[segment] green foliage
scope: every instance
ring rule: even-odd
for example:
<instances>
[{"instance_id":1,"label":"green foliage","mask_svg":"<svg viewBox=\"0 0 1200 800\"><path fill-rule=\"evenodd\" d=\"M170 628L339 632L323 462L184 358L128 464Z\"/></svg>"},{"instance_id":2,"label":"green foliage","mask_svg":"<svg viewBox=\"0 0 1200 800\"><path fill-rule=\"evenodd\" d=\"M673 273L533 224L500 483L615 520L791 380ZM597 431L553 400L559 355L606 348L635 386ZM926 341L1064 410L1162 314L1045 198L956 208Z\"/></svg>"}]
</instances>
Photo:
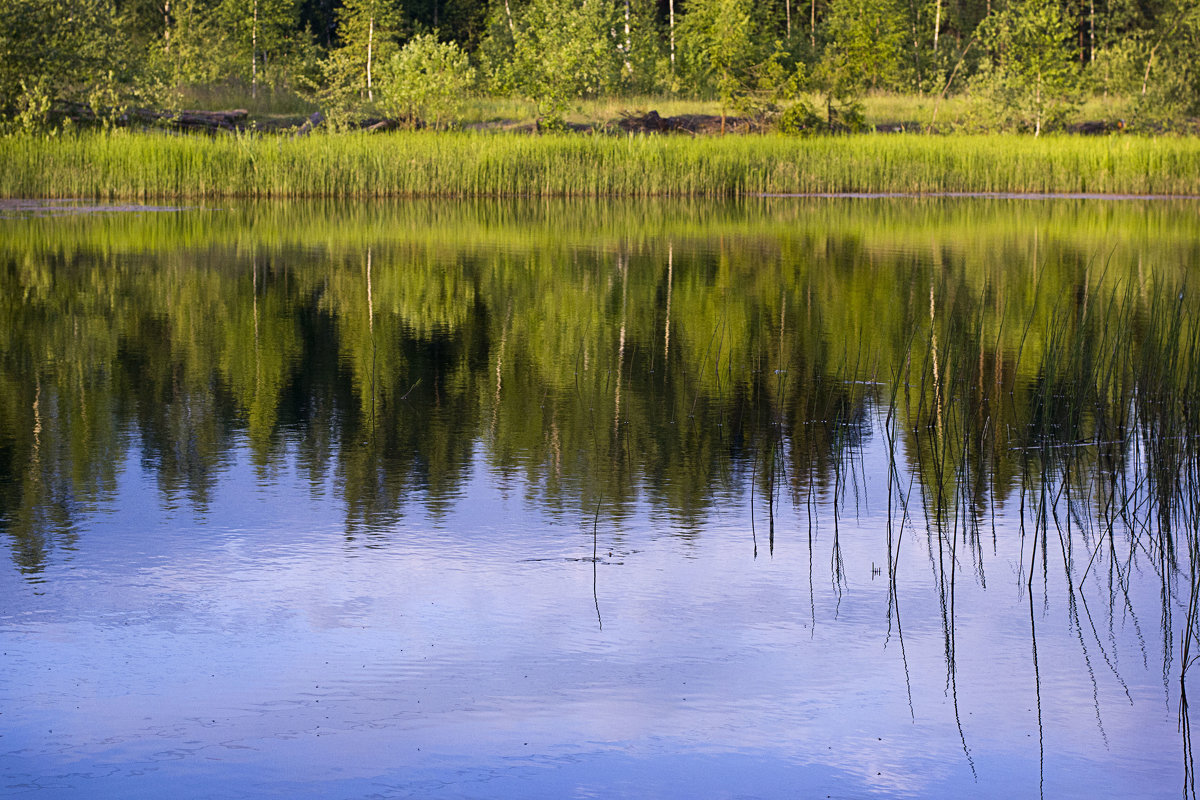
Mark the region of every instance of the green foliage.
<instances>
[{"instance_id":1,"label":"green foliage","mask_svg":"<svg viewBox=\"0 0 1200 800\"><path fill-rule=\"evenodd\" d=\"M242 79L256 84L260 81L271 84L279 82L283 76L286 59L294 39L300 39L295 35L298 16L298 0L222 0L215 15L227 37L232 51L228 53L239 66L237 73Z\"/></svg>"},{"instance_id":2,"label":"green foliage","mask_svg":"<svg viewBox=\"0 0 1200 800\"><path fill-rule=\"evenodd\" d=\"M53 98L47 85L49 81L36 81L31 85L23 80L20 84L20 93L17 98L15 121L19 129L28 132L35 132L42 131L50 127L51 113L53 105Z\"/></svg>"},{"instance_id":3,"label":"green foliage","mask_svg":"<svg viewBox=\"0 0 1200 800\"><path fill-rule=\"evenodd\" d=\"M368 103L375 101L375 87L380 64L388 63L399 48L398 41L403 25L402 10L394 0L347 0L338 14L338 34L341 45L331 52L324 65L322 85L318 86L316 96L323 103L332 124L361 115L364 101Z\"/></svg>"},{"instance_id":4,"label":"green foliage","mask_svg":"<svg viewBox=\"0 0 1200 800\"><path fill-rule=\"evenodd\" d=\"M769 119L779 113L781 106L797 99L809 83L804 62L793 59L781 40L776 40L773 48L765 59L749 68L746 81L728 101L737 109L763 119Z\"/></svg>"},{"instance_id":5,"label":"green foliage","mask_svg":"<svg viewBox=\"0 0 1200 800\"><path fill-rule=\"evenodd\" d=\"M616 20L613 7L608 0L531 0L521 11L509 33L512 42L510 60L495 70L497 86L536 100L545 116L558 117L571 99L597 96L615 88L621 80L622 60L614 35ZM497 34L504 36L506 21Z\"/></svg>"},{"instance_id":6,"label":"green foliage","mask_svg":"<svg viewBox=\"0 0 1200 800\"><path fill-rule=\"evenodd\" d=\"M780 115L776 124L779 131L784 134L791 135L808 135L824 130L823 119L810 103L800 100L787 107Z\"/></svg>"},{"instance_id":7,"label":"green foliage","mask_svg":"<svg viewBox=\"0 0 1200 800\"><path fill-rule=\"evenodd\" d=\"M827 97L825 109L819 110L804 99L797 100L786 107L779 115L775 122L776 127L779 132L786 135L811 135L821 133L859 133L867 128L861 105L855 104L833 106Z\"/></svg>"},{"instance_id":8,"label":"green foliage","mask_svg":"<svg viewBox=\"0 0 1200 800\"><path fill-rule=\"evenodd\" d=\"M1000 127L1030 129L1038 136L1046 128L1058 125L1079 100L1080 75L1072 41L1074 31L1058 0L1018 0L1001 11L994 13L981 24L981 38L991 57L982 64L971 85L971 90L979 99L984 116Z\"/></svg>"},{"instance_id":9,"label":"green foliage","mask_svg":"<svg viewBox=\"0 0 1200 800\"><path fill-rule=\"evenodd\" d=\"M760 60L756 26L750 0L692 0L678 31L680 69L684 79L693 89L711 93L720 99L723 109L736 104L738 98L750 88L753 68Z\"/></svg>"},{"instance_id":10,"label":"green foliage","mask_svg":"<svg viewBox=\"0 0 1200 800\"><path fill-rule=\"evenodd\" d=\"M5 0L0 35L0 127L52 130L69 117L82 123L122 124L123 110L132 106L233 103L260 113L290 113L282 107L298 91L318 101L334 124L372 116L379 82L407 37L430 32L458 46L482 76L481 87L503 97L532 99L549 125L583 99L669 94L719 102L722 115L734 109L769 118L800 95L796 87L821 93L826 129L855 129L862 119L860 102L869 92L912 91L941 95L967 85L977 101L975 120L981 127L1041 131L1062 123L1086 88L1123 103L1121 115L1149 130L1188 125L1187 115L1200 115L1200 3L1195 0L988 0L792 0L534 0L164 0ZM246 90L270 92L262 102L245 98Z\"/></svg>"},{"instance_id":11,"label":"green foliage","mask_svg":"<svg viewBox=\"0 0 1200 800\"><path fill-rule=\"evenodd\" d=\"M439 128L452 121L475 82L475 71L464 52L455 43L440 43L432 34L424 34L411 40L382 67L380 77L380 108L391 117L405 120L411 124L422 121Z\"/></svg>"},{"instance_id":12,"label":"green foliage","mask_svg":"<svg viewBox=\"0 0 1200 800\"><path fill-rule=\"evenodd\" d=\"M816 80L821 87L840 97L859 95L868 90L896 87L900 73L904 33L901 23L903 16L897 0L831 0L823 33L828 43L816 69Z\"/></svg>"},{"instance_id":13,"label":"green foliage","mask_svg":"<svg viewBox=\"0 0 1200 800\"><path fill-rule=\"evenodd\" d=\"M171 85L175 87L216 83L227 78L230 73L242 65L231 65L229 53L233 50L228 41L230 33L227 26L221 25L217 17L202 0L174 0L169 30L170 36L164 38L151 51L152 60L160 65Z\"/></svg>"},{"instance_id":14,"label":"green foliage","mask_svg":"<svg viewBox=\"0 0 1200 800\"><path fill-rule=\"evenodd\" d=\"M0 25L0 112L15 113L19 125L29 130L54 126L56 106L107 101L119 105L135 91L135 78L129 56L120 33L115 8L111 0L6 0L3 21ZM100 113L110 112L108 106L94 109Z\"/></svg>"},{"instance_id":15,"label":"green foliage","mask_svg":"<svg viewBox=\"0 0 1200 800\"><path fill-rule=\"evenodd\" d=\"M894 0L832 0L823 33L828 42L820 59L813 71L812 84L824 97L826 124L831 129L861 130L864 126L860 100L867 90L894 86L898 78L903 33L899 26L900 12Z\"/></svg>"},{"instance_id":16,"label":"green foliage","mask_svg":"<svg viewBox=\"0 0 1200 800\"><path fill-rule=\"evenodd\" d=\"M1200 4L1183 0L1168 0L1160 10L1158 26L1142 22L1126 35L1114 40L1098 52L1093 79L1103 90L1133 98L1132 113L1138 122L1162 125L1182 115L1200 115L1200 69L1195 55L1200 51Z\"/></svg>"},{"instance_id":17,"label":"green foliage","mask_svg":"<svg viewBox=\"0 0 1200 800\"><path fill-rule=\"evenodd\" d=\"M511 4L499 3L491 4L485 26L485 31L475 55L479 66L481 81L487 89L496 94L511 94L514 90L508 65L512 58L515 46L515 20L511 15Z\"/></svg>"},{"instance_id":18,"label":"green foliage","mask_svg":"<svg viewBox=\"0 0 1200 800\"><path fill-rule=\"evenodd\" d=\"M121 124L124 109L138 105L174 108L227 102L260 113L291 113L285 102L299 91L319 102L334 126L376 114L377 86L406 38L429 31L458 46L479 72L481 87L502 97L532 99L549 128L582 100L671 94L720 103L721 114L736 109L769 119L804 90L820 92L827 130L861 127L861 101L869 92L916 91L938 96L969 86L980 127L1040 131L1060 124L1077 105L1083 87L1125 104L1120 115L1150 130L1188 124L1187 115L1200 115L1200 2L1190 0L1100 0L1084 3L1055 0L822 0L812 3L761 0L498 0L143 0L5 0L0 36L0 127L34 129L57 128L68 116L85 123Z\"/></svg>"},{"instance_id":19,"label":"green foliage","mask_svg":"<svg viewBox=\"0 0 1200 800\"><path fill-rule=\"evenodd\" d=\"M670 64L663 36L655 16L656 11L654 0L629 0L627 7L629 12L629 52L625 53L623 40L618 43L623 61L619 87L622 91L634 94L647 94L664 93L670 89ZM617 6L618 23L624 26L623 7ZM623 28L617 30L618 38L624 37Z\"/></svg>"}]
</instances>

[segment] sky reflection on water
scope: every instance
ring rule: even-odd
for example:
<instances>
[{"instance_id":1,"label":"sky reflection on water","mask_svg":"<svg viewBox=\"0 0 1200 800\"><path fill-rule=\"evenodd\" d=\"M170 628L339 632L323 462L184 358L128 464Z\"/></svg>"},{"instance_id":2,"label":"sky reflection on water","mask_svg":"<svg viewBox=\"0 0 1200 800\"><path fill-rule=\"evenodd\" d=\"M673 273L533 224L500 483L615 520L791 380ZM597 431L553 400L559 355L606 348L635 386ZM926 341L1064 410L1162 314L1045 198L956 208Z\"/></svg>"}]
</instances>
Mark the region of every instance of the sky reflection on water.
<instances>
[{"instance_id":1,"label":"sky reflection on water","mask_svg":"<svg viewBox=\"0 0 1200 800\"><path fill-rule=\"evenodd\" d=\"M203 521L136 502L154 487L134 464L122 475L120 495L133 502L89 524L74 553L32 586L5 572L5 772L10 790L38 784L46 796L149 796L188 780L183 796L589 796L784 796L794 794L1028 796L1038 791L1038 724L1026 598L1020 589L1018 537L1005 525L987 562L989 589L969 579L957 585L957 693L963 733L957 731L928 553L915 536L898 569L904 641L887 621L888 582L870 571L883 535L878 515L846 521L838 534L848 566L845 584L835 590L828 570L830 530L818 530L810 565L805 520L789 514L773 555L754 558L745 502L727 510L689 543L643 506L617 530L602 526L593 598L590 520L556 524L522 500L502 497L479 459L466 497L436 523L425 515L349 540L336 504L292 476L259 490L245 451L239 451ZM1178 758L1174 702L1152 641L1140 650L1128 619L1117 619L1115 638L1078 640L1053 582L1035 596L1048 796L1163 796L1177 792ZM1147 625L1154 625L1157 596L1148 590L1132 598ZM1102 664L1101 645L1118 664L1115 673Z\"/></svg>"}]
</instances>

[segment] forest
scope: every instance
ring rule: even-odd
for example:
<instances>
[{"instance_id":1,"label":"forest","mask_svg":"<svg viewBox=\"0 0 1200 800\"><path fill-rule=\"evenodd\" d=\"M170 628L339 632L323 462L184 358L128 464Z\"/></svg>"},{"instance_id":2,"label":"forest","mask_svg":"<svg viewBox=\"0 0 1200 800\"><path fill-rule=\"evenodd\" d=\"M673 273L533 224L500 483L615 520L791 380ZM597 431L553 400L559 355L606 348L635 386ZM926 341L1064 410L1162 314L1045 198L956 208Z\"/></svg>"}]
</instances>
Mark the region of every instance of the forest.
<instances>
[{"instance_id":1,"label":"forest","mask_svg":"<svg viewBox=\"0 0 1200 800\"><path fill-rule=\"evenodd\" d=\"M891 95L960 102L956 128L1040 132L1061 127L1088 101L1101 97L1119 118L1115 127L1159 131L1193 124L1200 111L1200 2L1192 0L4 0L4 24L0 28L0 126L7 131L49 131L80 125L111 127L149 118L137 110L176 113L181 109L250 108L252 115L301 120L315 112L334 129L382 119L410 127L462 127L487 102L503 116L503 101L519 101L533 108L539 127L557 128L580 103L608 100L630 109L676 101L702 101L722 119L735 114L790 133L864 129L863 99Z\"/></svg>"}]
</instances>

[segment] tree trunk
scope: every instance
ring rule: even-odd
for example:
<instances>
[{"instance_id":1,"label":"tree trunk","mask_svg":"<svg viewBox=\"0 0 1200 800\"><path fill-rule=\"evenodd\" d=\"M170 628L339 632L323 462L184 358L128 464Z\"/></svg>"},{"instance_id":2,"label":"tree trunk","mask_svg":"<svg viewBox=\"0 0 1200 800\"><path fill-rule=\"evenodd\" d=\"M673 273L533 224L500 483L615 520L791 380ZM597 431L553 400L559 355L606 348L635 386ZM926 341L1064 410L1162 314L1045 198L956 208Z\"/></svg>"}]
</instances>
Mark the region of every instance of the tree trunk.
<instances>
[{"instance_id":1,"label":"tree trunk","mask_svg":"<svg viewBox=\"0 0 1200 800\"><path fill-rule=\"evenodd\" d=\"M504 4L507 21L510 32L510 35L515 36L515 28L512 14L509 2L509 0L505 0Z\"/></svg>"},{"instance_id":2,"label":"tree trunk","mask_svg":"<svg viewBox=\"0 0 1200 800\"><path fill-rule=\"evenodd\" d=\"M935 17L933 33L933 52L936 53L938 49L942 6L942 0L937 0L935 7Z\"/></svg>"},{"instance_id":3,"label":"tree trunk","mask_svg":"<svg viewBox=\"0 0 1200 800\"><path fill-rule=\"evenodd\" d=\"M815 36L816 14L816 0L811 0L810 32L810 45L815 49Z\"/></svg>"},{"instance_id":4,"label":"tree trunk","mask_svg":"<svg viewBox=\"0 0 1200 800\"><path fill-rule=\"evenodd\" d=\"M630 60L631 50L630 4L630 0L625 0L624 5L624 68L626 75L632 75L632 65Z\"/></svg>"},{"instance_id":5,"label":"tree trunk","mask_svg":"<svg viewBox=\"0 0 1200 800\"><path fill-rule=\"evenodd\" d=\"M792 32L791 29L791 17L790 0L785 0L786 31L786 36L790 42Z\"/></svg>"},{"instance_id":6,"label":"tree trunk","mask_svg":"<svg viewBox=\"0 0 1200 800\"><path fill-rule=\"evenodd\" d=\"M252 98L257 98L257 33L258 11L258 0L254 0L253 8L252 31L252 50L251 54L252 68Z\"/></svg>"},{"instance_id":7,"label":"tree trunk","mask_svg":"<svg viewBox=\"0 0 1200 800\"><path fill-rule=\"evenodd\" d=\"M1089 0L1089 61L1094 63L1095 57L1095 4L1094 0Z\"/></svg>"},{"instance_id":8,"label":"tree trunk","mask_svg":"<svg viewBox=\"0 0 1200 800\"><path fill-rule=\"evenodd\" d=\"M1143 98L1147 95L1148 83L1153 61L1160 42L1155 44L1149 55L1145 69L1140 93Z\"/></svg>"},{"instance_id":9,"label":"tree trunk","mask_svg":"<svg viewBox=\"0 0 1200 800\"><path fill-rule=\"evenodd\" d=\"M368 100L373 101L372 65L373 45L374 17L370 16L369 21L367 48L366 72L368 95Z\"/></svg>"},{"instance_id":10,"label":"tree trunk","mask_svg":"<svg viewBox=\"0 0 1200 800\"><path fill-rule=\"evenodd\" d=\"M1160 36L1151 49L1147 61L1146 67L1144 72L1141 90L1141 95L1143 98L1147 95L1148 83L1153 63L1157 52L1163 41L1173 35L1178 24L1178 20L1166 33Z\"/></svg>"},{"instance_id":11,"label":"tree trunk","mask_svg":"<svg viewBox=\"0 0 1200 800\"><path fill-rule=\"evenodd\" d=\"M1043 112L1042 97L1042 85L1041 76L1039 75L1036 85L1035 94L1035 138L1039 137L1041 133Z\"/></svg>"},{"instance_id":12,"label":"tree trunk","mask_svg":"<svg viewBox=\"0 0 1200 800\"><path fill-rule=\"evenodd\" d=\"M170 55L171 36L170 38L170 0L164 0L163 9L164 33L164 48L167 55Z\"/></svg>"},{"instance_id":13,"label":"tree trunk","mask_svg":"<svg viewBox=\"0 0 1200 800\"><path fill-rule=\"evenodd\" d=\"M674 71L675 61L675 4L674 0L669 0L669 18L670 40L670 60L672 72Z\"/></svg>"},{"instance_id":14,"label":"tree trunk","mask_svg":"<svg viewBox=\"0 0 1200 800\"><path fill-rule=\"evenodd\" d=\"M959 57L935 103L930 122L930 131L932 131L936 123L937 114L941 103L944 99L956 75L968 52L976 41L973 35L965 47L960 53Z\"/></svg>"}]
</instances>

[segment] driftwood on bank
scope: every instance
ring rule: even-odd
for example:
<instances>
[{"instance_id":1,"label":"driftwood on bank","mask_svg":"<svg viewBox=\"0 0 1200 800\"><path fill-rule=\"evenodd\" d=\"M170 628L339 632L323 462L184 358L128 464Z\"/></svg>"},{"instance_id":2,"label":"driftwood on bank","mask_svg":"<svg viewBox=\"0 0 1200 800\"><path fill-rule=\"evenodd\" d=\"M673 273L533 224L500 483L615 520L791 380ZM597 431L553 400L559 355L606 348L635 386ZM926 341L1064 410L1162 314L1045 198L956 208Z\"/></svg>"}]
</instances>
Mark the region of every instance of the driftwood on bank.
<instances>
[{"instance_id":1,"label":"driftwood on bank","mask_svg":"<svg viewBox=\"0 0 1200 800\"><path fill-rule=\"evenodd\" d=\"M393 119L384 119L380 120L367 120L363 125L362 130L369 133L384 132L394 130L400 128L400 122Z\"/></svg>"},{"instance_id":2,"label":"driftwood on bank","mask_svg":"<svg viewBox=\"0 0 1200 800\"><path fill-rule=\"evenodd\" d=\"M146 116L144 121L182 130L201 131L213 131L222 130L231 131L243 129L248 121L249 111L242 109L237 110L208 112L201 111L153 112L143 112ZM143 121L135 118L134 122Z\"/></svg>"},{"instance_id":3,"label":"driftwood on bank","mask_svg":"<svg viewBox=\"0 0 1200 800\"><path fill-rule=\"evenodd\" d=\"M259 132L290 133L295 136L306 136L327 122L322 112L316 111L306 117L300 115L252 120L247 109L216 111L186 110L159 110L140 108L96 110L83 103L64 103L55 106L50 115L55 123L70 122L83 126L115 125L121 127L144 127L183 132L236 132L252 129ZM770 130L774 126L769 118L761 118L692 114L664 117L653 109L643 114L623 113L618 119L600 123L577 123L559 122L552 127L544 126L543 121L523 122L513 120L480 122L462 125L463 129L535 134L551 131L569 131L579 133L677 133L695 136L725 133L752 133ZM428 127L424 121L360 116L344 125L370 134L405 129L417 130ZM1063 126L1066 133L1078 135L1110 135L1127 130L1125 120L1087 120ZM877 133L936 133L942 129L914 120L879 123L868 128ZM1200 134L1200 120L1190 120L1170 126L1170 130ZM1167 125L1148 128L1153 133L1166 133Z\"/></svg>"},{"instance_id":4,"label":"driftwood on bank","mask_svg":"<svg viewBox=\"0 0 1200 800\"><path fill-rule=\"evenodd\" d=\"M652 132L698 134L711 134L727 132L738 133L758 132L768 127L760 120L755 118L728 116L724 118L718 115L692 114L667 117L660 116L657 111L652 110L642 115L624 115L616 124L617 128L628 133Z\"/></svg>"}]
</instances>

